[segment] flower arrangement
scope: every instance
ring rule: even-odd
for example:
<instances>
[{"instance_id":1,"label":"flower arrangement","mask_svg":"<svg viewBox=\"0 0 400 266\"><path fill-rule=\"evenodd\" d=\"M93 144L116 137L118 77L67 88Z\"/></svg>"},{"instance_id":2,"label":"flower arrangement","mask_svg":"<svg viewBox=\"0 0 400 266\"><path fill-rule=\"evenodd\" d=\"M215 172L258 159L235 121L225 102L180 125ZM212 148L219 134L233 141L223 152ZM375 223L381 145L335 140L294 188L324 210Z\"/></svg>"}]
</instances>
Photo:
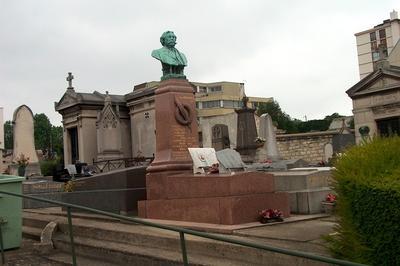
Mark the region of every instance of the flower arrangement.
<instances>
[{"instance_id":1,"label":"flower arrangement","mask_svg":"<svg viewBox=\"0 0 400 266\"><path fill-rule=\"evenodd\" d=\"M73 192L75 189L75 183L71 180L67 182L63 185L63 188L64 192Z\"/></svg>"},{"instance_id":2,"label":"flower arrangement","mask_svg":"<svg viewBox=\"0 0 400 266\"><path fill-rule=\"evenodd\" d=\"M329 193L326 197L325 200L326 202L335 203L337 198L336 195L332 194L333 193Z\"/></svg>"},{"instance_id":3,"label":"flower arrangement","mask_svg":"<svg viewBox=\"0 0 400 266\"><path fill-rule=\"evenodd\" d=\"M29 163L30 158L26 156L22 153L21 153L19 157L16 158L16 165L17 163L19 167L26 167Z\"/></svg>"},{"instance_id":4,"label":"flower arrangement","mask_svg":"<svg viewBox=\"0 0 400 266\"><path fill-rule=\"evenodd\" d=\"M325 200L321 202L322 206L323 213L324 212L328 214L333 214L335 213L335 209L337 197L335 194L329 193L325 198Z\"/></svg>"},{"instance_id":5,"label":"flower arrangement","mask_svg":"<svg viewBox=\"0 0 400 266\"><path fill-rule=\"evenodd\" d=\"M259 221L264 224L264 223L275 222L282 222L283 220L283 214L280 210L276 209L264 209L266 210L261 210L259 213Z\"/></svg>"}]
</instances>

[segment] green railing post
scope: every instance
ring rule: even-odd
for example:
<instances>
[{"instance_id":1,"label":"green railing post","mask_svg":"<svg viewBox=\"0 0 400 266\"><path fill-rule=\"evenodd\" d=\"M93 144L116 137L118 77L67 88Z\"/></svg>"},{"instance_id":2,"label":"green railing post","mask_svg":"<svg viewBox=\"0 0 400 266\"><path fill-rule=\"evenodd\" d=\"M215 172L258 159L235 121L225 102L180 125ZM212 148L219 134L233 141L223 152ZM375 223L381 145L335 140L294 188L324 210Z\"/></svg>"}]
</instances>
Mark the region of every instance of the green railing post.
<instances>
[{"instance_id":1,"label":"green railing post","mask_svg":"<svg viewBox=\"0 0 400 266\"><path fill-rule=\"evenodd\" d=\"M75 249L73 237L72 219L71 216L71 207L68 206L67 209L68 222L69 232L71 248L72 260L73 265L75 266L77 265L76 260Z\"/></svg>"},{"instance_id":2,"label":"green railing post","mask_svg":"<svg viewBox=\"0 0 400 266\"><path fill-rule=\"evenodd\" d=\"M181 248L183 260L184 265L187 266L189 265L188 262L187 256L186 245L184 234L183 232L179 232L180 238Z\"/></svg>"},{"instance_id":3,"label":"green railing post","mask_svg":"<svg viewBox=\"0 0 400 266\"><path fill-rule=\"evenodd\" d=\"M4 249L3 242L2 227L2 222L0 218L0 244L2 264L3 265L5 264L5 260Z\"/></svg>"}]
</instances>

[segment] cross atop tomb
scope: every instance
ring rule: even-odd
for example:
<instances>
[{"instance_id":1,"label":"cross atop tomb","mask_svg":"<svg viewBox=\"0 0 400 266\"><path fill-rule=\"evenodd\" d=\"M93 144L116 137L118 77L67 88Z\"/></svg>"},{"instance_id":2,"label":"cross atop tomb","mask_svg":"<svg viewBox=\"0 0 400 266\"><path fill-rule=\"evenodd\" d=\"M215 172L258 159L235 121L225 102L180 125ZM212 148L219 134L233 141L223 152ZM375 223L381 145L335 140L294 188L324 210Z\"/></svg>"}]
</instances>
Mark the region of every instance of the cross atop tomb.
<instances>
[{"instance_id":1,"label":"cross atop tomb","mask_svg":"<svg viewBox=\"0 0 400 266\"><path fill-rule=\"evenodd\" d=\"M68 72L68 77L66 79L68 82L68 89L73 89L72 85L72 81L74 78L74 77L71 72Z\"/></svg>"}]
</instances>

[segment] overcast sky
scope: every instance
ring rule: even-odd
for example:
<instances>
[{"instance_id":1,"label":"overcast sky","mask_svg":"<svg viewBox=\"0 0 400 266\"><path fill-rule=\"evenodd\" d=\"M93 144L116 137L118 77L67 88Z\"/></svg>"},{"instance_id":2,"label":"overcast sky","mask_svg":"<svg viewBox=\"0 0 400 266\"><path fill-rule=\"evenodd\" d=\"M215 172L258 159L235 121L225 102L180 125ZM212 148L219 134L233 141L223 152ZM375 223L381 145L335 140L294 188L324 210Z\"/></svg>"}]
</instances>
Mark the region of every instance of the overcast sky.
<instances>
[{"instance_id":1,"label":"overcast sky","mask_svg":"<svg viewBox=\"0 0 400 266\"><path fill-rule=\"evenodd\" d=\"M55 125L61 125L61 116L54 109L54 102L59 101L66 90L67 84L66 80L67 72L72 72L75 77L73 84L77 92L108 91L112 94L125 94L132 91L133 85L159 79L161 75L161 64L150 56L152 50L160 48L159 37L166 30L173 30L177 36L177 48L188 57L188 67L184 70L189 80L199 82L231 81L244 83L247 96L273 97L290 116L299 119L320 119L335 112L345 115L351 115L352 104L345 91L359 80L356 46L354 33L368 29L388 18L393 9L400 11L400 2L387 0L373 1L358 0L316 1L216 0L103 1L97 0L46 0L0 0L0 107L4 107L4 120L11 120L13 111L22 104L28 105L34 113L45 113Z\"/></svg>"}]
</instances>

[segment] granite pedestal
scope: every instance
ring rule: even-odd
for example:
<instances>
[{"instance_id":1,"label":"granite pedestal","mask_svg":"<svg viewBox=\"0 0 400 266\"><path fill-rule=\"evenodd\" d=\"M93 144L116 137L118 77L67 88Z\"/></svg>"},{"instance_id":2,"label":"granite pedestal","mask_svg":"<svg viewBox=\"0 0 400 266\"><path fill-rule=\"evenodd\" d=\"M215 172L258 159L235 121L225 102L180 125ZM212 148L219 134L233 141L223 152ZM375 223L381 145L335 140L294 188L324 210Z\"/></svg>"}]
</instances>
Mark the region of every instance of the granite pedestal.
<instances>
[{"instance_id":1,"label":"granite pedestal","mask_svg":"<svg viewBox=\"0 0 400 266\"><path fill-rule=\"evenodd\" d=\"M232 225L257 221L258 212L263 209L280 209L286 218L290 214L289 204L289 197L287 192L275 192L273 175L267 173L253 172L246 172L236 173L232 175L227 174L207 175L179 174L173 174L166 172L162 172L155 174L147 175L146 179L147 189L147 201L139 201L138 209L140 217L146 218L172 220Z\"/></svg>"}]
</instances>

